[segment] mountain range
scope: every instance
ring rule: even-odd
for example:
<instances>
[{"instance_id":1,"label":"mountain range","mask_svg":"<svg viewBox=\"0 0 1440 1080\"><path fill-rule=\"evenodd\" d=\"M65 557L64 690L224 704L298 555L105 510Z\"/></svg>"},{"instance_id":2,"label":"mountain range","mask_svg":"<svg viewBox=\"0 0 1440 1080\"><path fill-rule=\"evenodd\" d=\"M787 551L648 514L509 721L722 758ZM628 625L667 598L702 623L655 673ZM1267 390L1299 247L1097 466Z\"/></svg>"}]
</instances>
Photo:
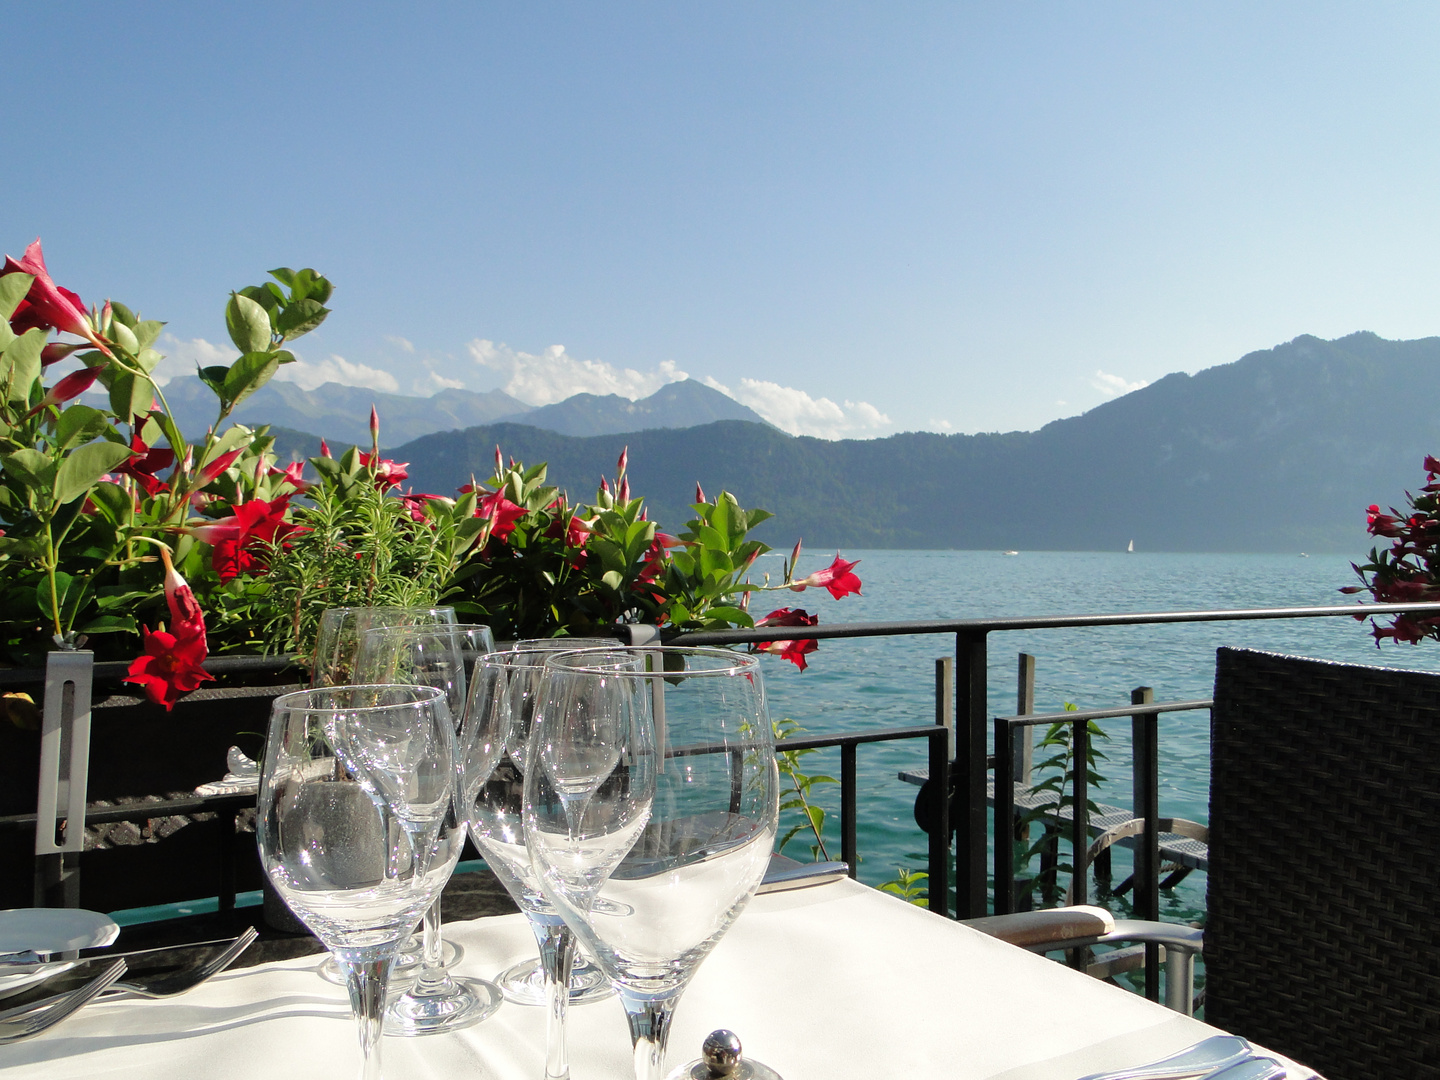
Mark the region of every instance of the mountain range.
<instances>
[{"instance_id":1,"label":"mountain range","mask_svg":"<svg viewBox=\"0 0 1440 1080\"><path fill-rule=\"evenodd\" d=\"M372 404L380 415L382 447L397 446L427 434L499 422L517 422L571 436L613 434L652 428L685 428L722 420L765 421L750 409L693 379L669 384L638 402L616 395L577 394L561 402L534 408L498 390L483 393L449 388L427 398L397 395L331 382L308 392L293 383L273 380L245 400L232 414L233 420L253 427L264 423L322 437L337 444L371 444L368 422ZM184 434L197 440L215 420L216 401L212 392L195 375L173 378L164 388L165 397Z\"/></svg>"},{"instance_id":2,"label":"mountain range","mask_svg":"<svg viewBox=\"0 0 1440 1080\"><path fill-rule=\"evenodd\" d=\"M1308 336L1193 375L1173 373L1140 390L1033 432L966 435L908 433L875 440L830 441L790 436L763 424L728 419L691 428L576 437L511 422L427 435L392 450L391 457L408 462L415 490L445 493L492 470L494 448L527 463L548 461L551 480L586 499L628 444L632 488L647 497L653 519L674 530L686 519L697 480L710 494L727 487L747 506L761 506L779 515L760 532L772 543L789 543L797 534L814 546L986 549L1123 550L1132 539L1138 551L1346 552L1360 557L1373 543L1363 528L1366 505L1396 503L1424 481L1423 455L1440 451L1440 337L1398 342L1361 332L1331 342Z\"/></svg>"}]
</instances>

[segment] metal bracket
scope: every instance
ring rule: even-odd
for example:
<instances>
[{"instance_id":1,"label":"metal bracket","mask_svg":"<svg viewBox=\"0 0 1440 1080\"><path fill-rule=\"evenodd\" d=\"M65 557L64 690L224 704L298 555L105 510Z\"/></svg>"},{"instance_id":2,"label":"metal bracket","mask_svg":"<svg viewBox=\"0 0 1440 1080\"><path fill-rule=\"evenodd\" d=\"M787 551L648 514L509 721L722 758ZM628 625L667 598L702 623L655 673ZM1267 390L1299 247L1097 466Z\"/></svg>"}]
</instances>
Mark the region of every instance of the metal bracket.
<instances>
[{"instance_id":1,"label":"metal bracket","mask_svg":"<svg viewBox=\"0 0 1440 1080\"><path fill-rule=\"evenodd\" d=\"M52 906L78 906L78 859L84 843L94 656L89 650L63 650L48 653L42 721L40 766L35 843L36 865L35 893L37 904Z\"/></svg>"}]
</instances>

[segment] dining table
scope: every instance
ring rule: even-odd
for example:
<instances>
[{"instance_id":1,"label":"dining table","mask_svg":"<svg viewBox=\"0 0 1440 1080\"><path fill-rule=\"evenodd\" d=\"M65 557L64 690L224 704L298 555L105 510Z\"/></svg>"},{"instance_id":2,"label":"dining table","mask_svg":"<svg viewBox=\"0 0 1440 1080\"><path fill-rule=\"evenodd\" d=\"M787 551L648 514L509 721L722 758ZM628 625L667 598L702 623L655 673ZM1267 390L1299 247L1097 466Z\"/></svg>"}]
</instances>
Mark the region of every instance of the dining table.
<instances>
[{"instance_id":1,"label":"dining table","mask_svg":"<svg viewBox=\"0 0 1440 1080\"><path fill-rule=\"evenodd\" d=\"M755 897L697 971L676 1008L666 1066L696 1058L706 1034L725 1027L739 1035L746 1057L760 1059L787 1080L869 1080L892 1077L970 1080L1068 1080L1156 1060L1219 1033L1213 1027L850 879ZM320 979L314 956L228 971L177 998L154 1000L121 997L98 1001L36 1038L0 1047L0 1068L7 1080L76 1078L126 1080L320 1080L355 1076L361 1055L345 990ZM507 1002L492 1018L461 1030L422 1037L384 1038L383 1071L387 1080L543 1080L545 1010ZM623 1007L613 998L569 1009L569 1043L572 1080L627 1080L634 1072ZM536 952L526 918L513 914L445 924L445 935L464 949L457 973L488 978ZM1315 1076L1309 1069L1281 1058L1291 1080Z\"/></svg>"}]
</instances>

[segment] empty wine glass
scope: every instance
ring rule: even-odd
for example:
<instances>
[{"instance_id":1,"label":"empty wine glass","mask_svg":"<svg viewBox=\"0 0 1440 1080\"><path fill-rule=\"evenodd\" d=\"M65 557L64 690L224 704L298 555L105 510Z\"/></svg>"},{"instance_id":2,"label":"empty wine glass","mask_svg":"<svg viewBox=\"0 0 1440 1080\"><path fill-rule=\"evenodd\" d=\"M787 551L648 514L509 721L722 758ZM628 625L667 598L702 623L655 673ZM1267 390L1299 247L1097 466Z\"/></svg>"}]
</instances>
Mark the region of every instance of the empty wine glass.
<instances>
[{"instance_id":1,"label":"empty wine glass","mask_svg":"<svg viewBox=\"0 0 1440 1080\"><path fill-rule=\"evenodd\" d=\"M263 868L286 904L329 949L344 972L353 1012L358 1021L363 1059L361 1080L379 1080L379 1050L386 986L401 941L440 892L454 868L459 849L454 837L463 830L455 818L456 750L453 726L442 691L416 685L318 688L284 695L274 701L259 789L257 839Z\"/></svg>"},{"instance_id":2,"label":"empty wine glass","mask_svg":"<svg viewBox=\"0 0 1440 1080\"><path fill-rule=\"evenodd\" d=\"M326 609L322 614L314 654L311 659L311 688L361 683L355 676L361 637L371 626L447 623L455 623L455 612L451 606L434 608L386 606L382 607L339 607ZM420 941L407 937L392 975L392 981L413 977L423 959ZM344 982L344 974L332 957L327 957L318 970L322 978L335 983ZM454 964L460 955L458 947L451 945L446 960Z\"/></svg>"},{"instance_id":3,"label":"empty wine glass","mask_svg":"<svg viewBox=\"0 0 1440 1080\"><path fill-rule=\"evenodd\" d=\"M401 683L430 686L443 691L457 727L463 717L467 693L467 672L480 656L495 650L490 628L479 624L425 623L406 626L376 626L362 632L356 666L357 678L364 683ZM393 1034L420 1035L454 1029L483 1021L499 1008L502 998L499 988L489 981L451 976L444 958L441 931L441 901L438 896L423 918L421 968L412 986L389 1005L387 1031ZM463 827L456 835L463 846Z\"/></svg>"},{"instance_id":4,"label":"empty wine glass","mask_svg":"<svg viewBox=\"0 0 1440 1080\"><path fill-rule=\"evenodd\" d=\"M546 1077L555 1080L569 1076L564 1026L568 1005L610 996L610 987L604 975L592 967L588 978L577 986L572 968L575 937L540 890L525 845L522 788L527 763L526 748L545 658L553 653L545 650L524 650L497 653L481 658L473 672L471 697L462 734L462 801L475 845L530 922L538 946L541 1001L547 1008ZM531 989L534 961L510 968L500 981L520 975L522 989ZM622 655L613 657L616 664L634 665L636 657Z\"/></svg>"},{"instance_id":5,"label":"empty wine glass","mask_svg":"<svg viewBox=\"0 0 1440 1080\"><path fill-rule=\"evenodd\" d=\"M542 961L538 957L518 962L494 978L507 1000L523 1005L546 1006L548 1001ZM569 984L571 1005L584 1004L611 997L614 992L607 976L592 963L582 950L574 949ZM518 652L554 652L596 648L617 649L622 647L615 638L560 637L556 638L521 639L509 644L508 650ZM523 734L518 735L517 743L522 750L529 731L529 715L524 720ZM514 794L518 803L520 789L517 783ZM536 667L540 666L541 657L535 657ZM549 908L542 895L540 902Z\"/></svg>"},{"instance_id":6,"label":"empty wine glass","mask_svg":"<svg viewBox=\"0 0 1440 1080\"><path fill-rule=\"evenodd\" d=\"M770 858L778 811L778 773L760 673L754 657L706 648L644 647L625 650L558 653L548 656L528 748L524 787L525 839L542 891L615 985L628 1016L638 1080L660 1080L672 1014L688 981L758 888ZM775 1075L757 1062L747 1062L757 1078ZM616 664L615 656L643 656L641 664Z\"/></svg>"},{"instance_id":7,"label":"empty wine glass","mask_svg":"<svg viewBox=\"0 0 1440 1080\"><path fill-rule=\"evenodd\" d=\"M311 664L311 687L354 684L360 681L355 676L361 638L366 630L374 626L452 623L456 622L454 608L449 606L430 608L390 606L386 607L339 607L326 609L322 614Z\"/></svg>"}]
</instances>

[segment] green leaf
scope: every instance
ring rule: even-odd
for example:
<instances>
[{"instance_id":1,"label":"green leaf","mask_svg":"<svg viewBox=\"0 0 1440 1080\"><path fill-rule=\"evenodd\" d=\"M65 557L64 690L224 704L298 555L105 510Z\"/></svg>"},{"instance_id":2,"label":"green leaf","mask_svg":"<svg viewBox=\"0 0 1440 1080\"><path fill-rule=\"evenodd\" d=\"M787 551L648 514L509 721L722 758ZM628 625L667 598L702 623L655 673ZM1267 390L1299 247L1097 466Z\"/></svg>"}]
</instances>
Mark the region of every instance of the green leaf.
<instances>
[{"instance_id":1,"label":"green leaf","mask_svg":"<svg viewBox=\"0 0 1440 1080\"><path fill-rule=\"evenodd\" d=\"M618 571L612 570L604 573L601 579L603 583L612 590L619 591L623 583L623 577Z\"/></svg>"},{"instance_id":2,"label":"green leaf","mask_svg":"<svg viewBox=\"0 0 1440 1080\"><path fill-rule=\"evenodd\" d=\"M330 312L319 302L312 299L301 299L289 305L281 311L276 321L276 329L287 342L313 330L323 322Z\"/></svg>"},{"instance_id":3,"label":"green leaf","mask_svg":"<svg viewBox=\"0 0 1440 1080\"><path fill-rule=\"evenodd\" d=\"M16 272L0 277L0 322L7 323L21 300L25 298L35 279L32 275Z\"/></svg>"},{"instance_id":4,"label":"green leaf","mask_svg":"<svg viewBox=\"0 0 1440 1080\"><path fill-rule=\"evenodd\" d=\"M90 498L109 521L118 526L128 524L134 512L134 506L131 496L117 484L106 482L99 482L90 492Z\"/></svg>"},{"instance_id":5,"label":"green leaf","mask_svg":"<svg viewBox=\"0 0 1440 1080\"><path fill-rule=\"evenodd\" d=\"M266 384L278 369L279 361L274 354L267 351L245 353L233 363L224 379L222 397L235 406Z\"/></svg>"},{"instance_id":6,"label":"green leaf","mask_svg":"<svg viewBox=\"0 0 1440 1080\"><path fill-rule=\"evenodd\" d=\"M150 349L158 338L166 323L156 320L146 320L135 323L133 329L141 349L142 350Z\"/></svg>"},{"instance_id":7,"label":"green leaf","mask_svg":"<svg viewBox=\"0 0 1440 1080\"><path fill-rule=\"evenodd\" d=\"M92 635L102 633L123 632L138 633L138 627L135 619L130 616L101 615L91 620L78 628L79 632Z\"/></svg>"},{"instance_id":8,"label":"green leaf","mask_svg":"<svg viewBox=\"0 0 1440 1080\"><path fill-rule=\"evenodd\" d=\"M104 475L132 456L128 447L105 441L98 441L83 446L68 455L61 464L55 483L55 497L57 502L62 505L82 496L94 486Z\"/></svg>"},{"instance_id":9,"label":"green leaf","mask_svg":"<svg viewBox=\"0 0 1440 1080\"><path fill-rule=\"evenodd\" d=\"M9 387L8 400L24 403L29 401L31 390L41 374L41 354L49 332L37 327L26 332L8 345L3 355L3 371Z\"/></svg>"},{"instance_id":10,"label":"green leaf","mask_svg":"<svg viewBox=\"0 0 1440 1080\"><path fill-rule=\"evenodd\" d=\"M160 361L164 359L163 355L152 348L142 347L135 355L137 365L146 373L152 372Z\"/></svg>"},{"instance_id":11,"label":"green leaf","mask_svg":"<svg viewBox=\"0 0 1440 1080\"><path fill-rule=\"evenodd\" d=\"M49 492L53 484L56 466L52 459L34 448L24 448L0 459L5 472L38 492Z\"/></svg>"},{"instance_id":12,"label":"green leaf","mask_svg":"<svg viewBox=\"0 0 1440 1080\"><path fill-rule=\"evenodd\" d=\"M155 400L155 386L148 378L124 372L115 377L110 387L110 403L112 411L124 422L130 422L133 416L146 414Z\"/></svg>"},{"instance_id":13,"label":"green leaf","mask_svg":"<svg viewBox=\"0 0 1440 1080\"><path fill-rule=\"evenodd\" d=\"M202 468L218 458L243 445L247 445L253 440L254 434L251 428L239 424L234 424L223 432L217 439L209 451L199 463Z\"/></svg>"},{"instance_id":14,"label":"green leaf","mask_svg":"<svg viewBox=\"0 0 1440 1080\"><path fill-rule=\"evenodd\" d=\"M100 436L110 426L108 417L100 411L81 404L72 404L61 413L56 426L56 442L61 449L67 449L72 445L87 442Z\"/></svg>"},{"instance_id":15,"label":"green leaf","mask_svg":"<svg viewBox=\"0 0 1440 1080\"><path fill-rule=\"evenodd\" d=\"M219 397L223 397L223 389L225 380L229 372L229 367L224 365L214 365L201 368L197 366L197 376Z\"/></svg>"},{"instance_id":16,"label":"green leaf","mask_svg":"<svg viewBox=\"0 0 1440 1080\"><path fill-rule=\"evenodd\" d=\"M226 306L226 325L232 341L242 353L267 351L272 343L272 329L269 316L264 307L253 299L235 292Z\"/></svg>"},{"instance_id":17,"label":"green leaf","mask_svg":"<svg viewBox=\"0 0 1440 1080\"><path fill-rule=\"evenodd\" d=\"M140 345L132 329L117 318L112 323L110 330L111 339L125 352L133 356L139 351Z\"/></svg>"},{"instance_id":18,"label":"green leaf","mask_svg":"<svg viewBox=\"0 0 1440 1080\"><path fill-rule=\"evenodd\" d=\"M111 306L114 322L124 325L128 329L133 329L137 321L137 316L123 303L111 300Z\"/></svg>"},{"instance_id":19,"label":"green leaf","mask_svg":"<svg viewBox=\"0 0 1440 1080\"><path fill-rule=\"evenodd\" d=\"M54 620L56 612L52 603L51 587L49 579L42 576L36 586L36 600L42 616L48 620ZM71 576L58 570L55 574L55 597L59 602L61 610L65 608L68 594L73 584Z\"/></svg>"}]
</instances>

